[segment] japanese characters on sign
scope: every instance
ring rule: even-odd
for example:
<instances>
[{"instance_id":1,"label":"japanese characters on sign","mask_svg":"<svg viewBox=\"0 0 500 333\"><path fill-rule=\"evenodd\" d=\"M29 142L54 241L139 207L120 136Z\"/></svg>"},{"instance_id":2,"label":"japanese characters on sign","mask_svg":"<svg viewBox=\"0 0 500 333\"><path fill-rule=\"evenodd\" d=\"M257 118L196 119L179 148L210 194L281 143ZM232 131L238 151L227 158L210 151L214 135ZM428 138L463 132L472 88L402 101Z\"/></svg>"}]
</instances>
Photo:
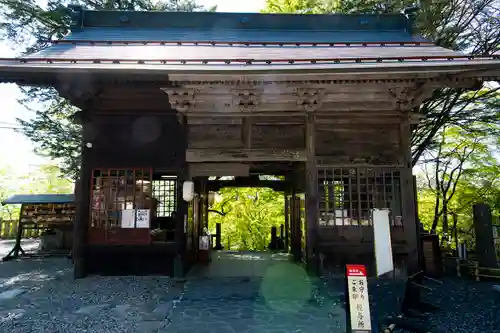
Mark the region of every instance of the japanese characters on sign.
<instances>
[{"instance_id":1,"label":"japanese characters on sign","mask_svg":"<svg viewBox=\"0 0 500 333\"><path fill-rule=\"evenodd\" d=\"M351 330L352 332L356 332L360 331L365 332L371 332L371 324L370 311L366 270L365 266L361 265L346 265L347 278L348 294L350 318Z\"/></svg>"},{"instance_id":2,"label":"japanese characters on sign","mask_svg":"<svg viewBox=\"0 0 500 333\"><path fill-rule=\"evenodd\" d=\"M136 227L139 228L150 228L150 210L148 209L137 209L136 212Z\"/></svg>"}]
</instances>

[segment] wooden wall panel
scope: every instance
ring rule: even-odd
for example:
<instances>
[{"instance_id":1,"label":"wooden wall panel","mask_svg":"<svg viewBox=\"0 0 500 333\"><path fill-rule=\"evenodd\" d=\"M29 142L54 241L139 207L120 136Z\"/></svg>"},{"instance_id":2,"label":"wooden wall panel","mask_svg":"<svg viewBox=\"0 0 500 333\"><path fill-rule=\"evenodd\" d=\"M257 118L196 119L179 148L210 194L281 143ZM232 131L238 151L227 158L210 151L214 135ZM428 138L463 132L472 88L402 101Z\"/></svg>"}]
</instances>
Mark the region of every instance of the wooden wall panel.
<instances>
[{"instance_id":1,"label":"wooden wall panel","mask_svg":"<svg viewBox=\"0 0 500 333\"><path fill-rule=\"evenodd\" d=\"M243 148L241 133L241 125L223 125L212 124L208 125L188 125L188 144L189 148Z\"/></svg>"},{"instance_id":2,"label":"wooden wall panel","mask_svg":"<svg viewBox=\"0 0 500 333\"><path fill-rule=\"evenodd\" d=\"M316 144L316 155L321 156L331 156L338 159L339 163L349 162L391 164L395 164L402 159L400 145L399 124L345 124L339 125L331 124L317 125Z\"/></svg>"},{"instance_id":3,"label":"wooden wall panel","mask_svg":"<svg viewBox=\"0 0 500 333\"><path fill-rule=\"evenodd\" d=\"M303 148L305 147L305 130L304 125L252 125L251 144L251 148L280 148L284 149Z\"/></svg>"},{"instance_id":4,"label":"wooden wall panel","mask_svg":"<svg viewBox=\"0 0 500 333\"><path fill-rule=\"evenodd\" d=\"M90 122L85 125L85 141L92 143L92 147L89 151L89 157L92 168L113 167L153 167L176 168L185 158L185 136L175 116L146 116L138 114L126 115L122 114L106 115L94 115Z\"/></svg>"}]
</instances>

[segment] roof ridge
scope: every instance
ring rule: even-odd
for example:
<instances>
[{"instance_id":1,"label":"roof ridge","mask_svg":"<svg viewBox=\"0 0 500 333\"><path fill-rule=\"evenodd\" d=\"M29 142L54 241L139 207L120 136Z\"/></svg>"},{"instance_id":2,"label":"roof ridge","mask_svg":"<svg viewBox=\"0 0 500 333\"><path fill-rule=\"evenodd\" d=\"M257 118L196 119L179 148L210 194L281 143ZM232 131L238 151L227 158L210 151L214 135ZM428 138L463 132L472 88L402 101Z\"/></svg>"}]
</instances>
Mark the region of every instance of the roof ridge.
<instances>
[{"instance_id":1,"label":"roof ridge","mask_svg":"<svg viewBox=\"0 0 500 333\"><path fill-rule=\"evenodd\" d=\"M380 14L339 14L335 13L323 14L304 14L266 13L235 13L213 12L181 12L147 11L109 10L87 10L80 6L67 6L71 11L72 29L87 27L120 27L143 28L184 28L239 29L282 30L302 30L315 31L322 30L326 31L339 30L344 31L349 30L358 31L362 30L373 31L387 30L392 31L410 31L410 21L406 15L398 13Z\"/></svg>"}]
</instances>

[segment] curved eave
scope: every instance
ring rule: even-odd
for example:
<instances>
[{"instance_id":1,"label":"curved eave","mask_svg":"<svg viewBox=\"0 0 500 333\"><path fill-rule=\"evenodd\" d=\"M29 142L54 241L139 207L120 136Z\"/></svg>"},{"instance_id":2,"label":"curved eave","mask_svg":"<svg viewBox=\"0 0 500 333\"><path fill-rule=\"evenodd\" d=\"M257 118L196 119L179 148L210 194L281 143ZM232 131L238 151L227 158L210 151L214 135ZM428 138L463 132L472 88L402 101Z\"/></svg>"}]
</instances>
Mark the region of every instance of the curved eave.
<instances>
[{"instance_id":1,"label":"curved eave","mask_svg":"<svg viewBox=\"0 0 500 333\"><path fill-rule=\"evenodd\" d=\"M371 62L328 63L262 64L236 64L226 65L222 63L206 64L150 64L102 62L98 63L88 62L75 63L67 62L21 62L17 60L0 61L0 82L9 82L27 85L53 85L69 79L79 80L84 77L99 81L105 81L123 77L131 81L197 81L246 80L268 82L275 81L332 80L380 80L431 79L445 76L451 78L458 75L462 78L475 78L483 80L500 80L500 60L494 59L478 59L470 60L439 61Z\"/></svg>"}]
</instances>

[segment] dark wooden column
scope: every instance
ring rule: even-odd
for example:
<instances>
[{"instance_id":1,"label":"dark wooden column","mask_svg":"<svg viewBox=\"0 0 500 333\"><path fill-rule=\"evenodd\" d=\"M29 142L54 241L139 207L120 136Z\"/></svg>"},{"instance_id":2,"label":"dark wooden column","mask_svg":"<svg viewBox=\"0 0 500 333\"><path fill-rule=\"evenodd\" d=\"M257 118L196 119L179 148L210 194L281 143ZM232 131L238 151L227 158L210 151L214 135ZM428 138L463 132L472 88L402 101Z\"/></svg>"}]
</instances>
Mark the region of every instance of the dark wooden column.
<instances>
[{"instance_id":1,"label":"dark wooden column","mask_svg":"<svg viewBox=\"0 0 500 333\"><path fill-rule=\"evenodd\" d=\"M283 194L284 196L284 213L285 217L284 226L284 245L285 251L289 252L288 251L289 247L289 238L290 222L290 218L289 213L290 215L289 206L289 201L288 197L289 195L289 191L290 190L286 189Z\"/></svg>"},{"instance_id":2,"label":"dark wooden column","mask_svg":"<svg viewBox=\"0 0 500 333\"><path fill-rule=\"evenodd\" d=\"M411 137L411 131L408 117L403 117L400 127L400 135L401 153L403 160L404 166L401 173L402 195L403 223L406 237L408 257L407 260L408 268L408 274L413 274L420 271L420 259L419 246L420 238L418 224L416 217L415 196L414 184L412 170L412 161L410 141Z\"/></svg>"},{"instance_id":3,"label":"dark wooden column","mask_svg":"<svg viewBox=\"0 0 500 333\"><path fill-rule=\"evenodd\" d=\"M177 173L177 209L176 222L175 239L177 246L177 255L174 262L174 277L181 277L185 274L186 260L186 239L187 235L185 232L185 219L187 218L188 208L188 203L183 200L183 182L189 179L188 164L187 166L185 155L179 157L179 161ZM182 141L183 148L182 151L186 152L187 146L187 123L185 115L178 115L181 137L177 139Z\"/></svg>"},{"instance_id":4,"label":"dark wooden column","mask_svg":"<svg viewBox=\"0 0 500 333\"><path fill-rule=\"evenodd\" d=\"M73 244L72 253L74 278L84 278L87 274L87 267L85 259L85 250L90 219L90 206L92 167L90 161L90 148L86 146L86 139L88 135L89 126L87 122L83 122L83 133L82 148L79 178L76 182L75 187L76 215L73 227Z\"/></svg>"},{"instance_id":5,"label":"dark wooden column","mask_svg":"<svg viewBox=\"0 0 500 333\"><path fill-rule=\"evenodd\" d=\"M318 173L316 163L315 134L315 118L313 114L308 113L306 119L306 146L307 156L305 182L306 180L306 214L307 236L307 260L308 266L312 271L317 272L318 268L318 259L316 255L317 244L318 214Z\"/></svg>"}]
</instances>

